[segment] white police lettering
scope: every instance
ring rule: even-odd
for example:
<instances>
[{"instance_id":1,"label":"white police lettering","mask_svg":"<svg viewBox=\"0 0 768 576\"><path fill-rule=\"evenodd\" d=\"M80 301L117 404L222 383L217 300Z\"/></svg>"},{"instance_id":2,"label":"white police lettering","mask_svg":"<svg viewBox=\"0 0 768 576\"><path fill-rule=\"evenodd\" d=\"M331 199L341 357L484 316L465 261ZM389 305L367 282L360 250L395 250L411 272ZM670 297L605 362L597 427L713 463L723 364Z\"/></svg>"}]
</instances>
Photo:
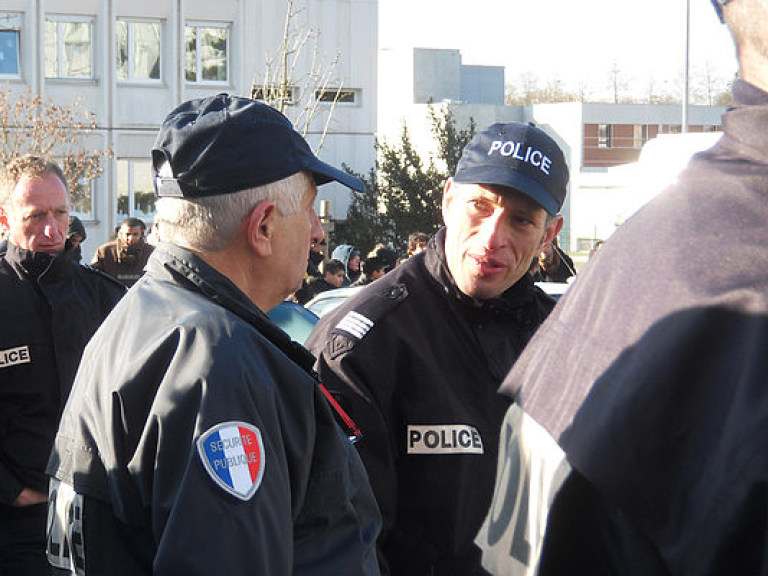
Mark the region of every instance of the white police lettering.
<instances>
[{"instance_id":1,"label":"white police lettering","mask_svg":"<svg viewBox=\"0 0 768 576\"><path fill-rule=\"evenodd\" d=\"M538 168L543 172L548 175L550 174L551 164L551 159L539 150L527 146L522 150L523 144L512 140L506 141L497 140L492 142L491 146L488 152L488 156L498 153L502 156L514 158L532 165Z\"/></svg>"},{"instance_id":2,"label":"white police lettering","mask_svg":"<svg viewBox=\"0 0 768 576\"><path fill-rule=\"evenodd\" d=\"M31 358L28 346L21 346L19 347L13 348L0 351L0 368L4 368L20 364L31 363Z\"/></svg>"},{"instance_id":3,"label":"white police lettering","mask_svg":"<svg viewBox=\"0 0 768 576\"><path fill-rule=\"evenodd\" d=\"M482 439L477 429L469 425L408 425L407 430L407 454L484 454Z\"/></svg>"}]
</instances>

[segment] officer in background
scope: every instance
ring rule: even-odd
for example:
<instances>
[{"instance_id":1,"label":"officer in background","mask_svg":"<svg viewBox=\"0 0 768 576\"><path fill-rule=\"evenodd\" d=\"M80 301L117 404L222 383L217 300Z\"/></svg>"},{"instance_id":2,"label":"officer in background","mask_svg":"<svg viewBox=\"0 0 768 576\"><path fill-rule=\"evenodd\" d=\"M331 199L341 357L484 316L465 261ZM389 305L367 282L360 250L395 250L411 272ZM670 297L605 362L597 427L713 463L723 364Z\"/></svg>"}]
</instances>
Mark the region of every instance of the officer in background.
<instances>
[{"instance_id":1,"label":"officer in background","mask_svg":"<svg viewBox=\"0 0 768 576\"><path fill-rule=\"evenodd\" d=\"M486 568L499 575L540 575L605 574L642 576L768 574L768 385L768 33L767 0L722 0L713 2L728 26L737 48L741 75L733 84L733 103L723 116L724 134L715 146L694 156L675 183L619 228L593 258L528 347L501 388L516 400L503 425L498 478L492 509L478 538Z\"/></svg>"},{"instance_id":2,"label":"officer in background","mask_svg":"<svg viewBox=\"0 0 768 576\"><path fill-rule=\"evenodd\" d=\"M321 319L307 343L318 357L317 368L322 380L361 428L364 435L359 447L385 521L378 547L383 566L393 575L482 574L479 551L473 542L492 495L500 423L510 401L497 394L497 388L531 336L555 304L535 285L527 272L530 262L563 226L558 212L565 199L569 173L562 152L552 138L531 124L495 124L475 136L463 152L455 176L446 182L441 206L445 224L425 249L358 293L338 309Z\"/></svg>"},{"instance_id":3,"label":"officer in background","mask_svg":"<svg viewBox=\"0 0 768 576\"><path fill-rule=\"evenodd\" d=\"M304 275L310 244L324 236L314 208L318 185L334 180L361 190L362 182L318 160L284 115L254 100L221 94L180 104L164 121L152 152L161 242L152 254L145 274L132 288L88 346L48 465L56 501L49 544L49 560L63 572L89 576L154 575L378 575L375 548L380 519L363 464L338 423L312 371L313 357L265 317L267 312L296 290ZM84 518L71 527L68 519Z\"/></svg>"},{"instance_id":4,"label":"officer in background","mask_svg":"<svg viewBox=\"0 0 768 576\"><path fill-rule=\"evenodd\" d=\"M62 409L67 399L83 349L91 336L125 291L121 285L107 276L79 265L73 260L74 248L67 238L69 227L69 193L65 177L57 165L40 157L25 156L10 163L6 169L8 188L6 202L10 232L7 250L0 258L0 574L39 576L46 573L45 535L48 483L45 469Z\"/></svg>"}]
</instances>

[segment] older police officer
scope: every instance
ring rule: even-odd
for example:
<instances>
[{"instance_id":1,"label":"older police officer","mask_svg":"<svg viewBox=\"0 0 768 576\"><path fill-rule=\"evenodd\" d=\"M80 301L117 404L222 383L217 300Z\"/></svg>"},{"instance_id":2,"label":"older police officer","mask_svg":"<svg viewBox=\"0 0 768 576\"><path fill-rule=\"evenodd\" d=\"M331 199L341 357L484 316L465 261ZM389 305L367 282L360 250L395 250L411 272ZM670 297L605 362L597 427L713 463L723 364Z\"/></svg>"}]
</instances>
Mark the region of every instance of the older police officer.
<instances>
[{"instance_id":1,"label":"older police officer","mask_svg":"<svg viewBox=\"0 0 768 576\"><path fill-rule=\"evenodd\" d=\"M313 207L318 185L334 180L359 189L363 183L318 160L284 115L257 101L222 94L181 104L165 120L152 153L158 200L157 216L163 241L152 254L146 271L96 335L86 353L65 413L49 467L56 503L49 548L51 562L62 571L89 575L276 575L379 574L374 547L381 520L362 463L338 424L312 372L312 358L264 315L300 286L311 243L322 240L323 233Z\"/></svg>"},{"instance_id":2,"label":"older police officer","mask_svg":"<svg viewBox=\"0 0 768 576\"><path fill-rule=\"evenodd\" d=\"M69 224L69 195L66 180L59 166L41 157L25 156L10 163L6 169L9 187L6 204L9 216L10 234L7 250L0 259L0 442L0 574L39 575L48 570L45 555L45 526L48 481L45 468L63 406L68 396L83 349L91 336L125 291L121 285L105 275L81 266L74 259L74 248L67 239Z\"/></svg>"},{"instance_id":3,"label":"older police officer","mask_svg":"<svg viewBox=\"0 0 768 576\"><path fill-rule=\"evenodd\" d=\"M373 283L317 325L308 343L319 356L317 371L363 430L360 452L370 475L385 522L378 550L388 572L398 575L457 574L466 575L483 573L473 539L481 523L492 494L500 422L510 402L495 391L529 339L553 307L553 301L534 285L527 268L543 247L553 239L563 224L558 212L566 196L568 172L562 152L552 138L533 124L495 124L477 135L465 149L454 178L445 183L442 208L445 226L429 243L427 248Z\"/></svg>"}]
</instances>

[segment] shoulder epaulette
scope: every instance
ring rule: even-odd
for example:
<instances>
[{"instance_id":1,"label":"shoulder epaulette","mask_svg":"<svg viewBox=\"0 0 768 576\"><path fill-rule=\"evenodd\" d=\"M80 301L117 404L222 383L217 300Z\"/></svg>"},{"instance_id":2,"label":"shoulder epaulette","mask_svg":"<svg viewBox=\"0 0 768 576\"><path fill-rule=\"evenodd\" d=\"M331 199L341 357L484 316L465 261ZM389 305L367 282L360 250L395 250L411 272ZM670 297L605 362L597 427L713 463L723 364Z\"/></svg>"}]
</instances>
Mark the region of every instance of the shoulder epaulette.
<instances>
[{"instance_id":1,"label":"shoulder epaulette","mask_svg":"<svg viewBox=\"0 0 768 576\"><path fill-rule=\"evenodd\" d=\"M331 334L339 334L351 339L356 342L361 340L373 327L378 321L391 311L409 295L405 284L395 284L388 286L383 291L373 283L365 292L365 298L363 298L337 322L336 326L332 329Z\"/></svg>"}]
</instances>

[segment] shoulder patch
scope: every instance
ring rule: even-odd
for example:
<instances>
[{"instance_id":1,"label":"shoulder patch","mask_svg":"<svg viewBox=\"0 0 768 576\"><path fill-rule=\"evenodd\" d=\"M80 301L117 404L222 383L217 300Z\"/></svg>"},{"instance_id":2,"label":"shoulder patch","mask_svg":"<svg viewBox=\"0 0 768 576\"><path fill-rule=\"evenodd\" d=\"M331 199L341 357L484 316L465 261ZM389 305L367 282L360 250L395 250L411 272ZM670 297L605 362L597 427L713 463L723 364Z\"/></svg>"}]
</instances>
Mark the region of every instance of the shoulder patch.
<instances>
[{"instance_id":1,"label":"shoulder patch","mask_svg":"<svg viewBox=\"0 0 768 576\"><path fill-rule=\"evenodd\" d=\"M262 438L259 429L252 425L243 422L231 421L218 424L210 428L197 439L198 453L205 470L214 482L227 493L243 501L250 500L259 488L263 478L265 466L265 456Z\"/></svg>"},{"instance_id":2,"label":"shoulder patch","mask_svg":"<svg viewBox=\"0 0 768 576\"><path fill-rule=\"evenodd\" d=\"M362 340L365 335L373 328L376 323L407 297L408 291L405 284L396 284L386 287L386 291L378 291L370 290L366 291L366 297L356 304L353 309L347 312L336 325L330 334L339 334L352 339L356 342Z\"/></svg>"}]
</instances>

